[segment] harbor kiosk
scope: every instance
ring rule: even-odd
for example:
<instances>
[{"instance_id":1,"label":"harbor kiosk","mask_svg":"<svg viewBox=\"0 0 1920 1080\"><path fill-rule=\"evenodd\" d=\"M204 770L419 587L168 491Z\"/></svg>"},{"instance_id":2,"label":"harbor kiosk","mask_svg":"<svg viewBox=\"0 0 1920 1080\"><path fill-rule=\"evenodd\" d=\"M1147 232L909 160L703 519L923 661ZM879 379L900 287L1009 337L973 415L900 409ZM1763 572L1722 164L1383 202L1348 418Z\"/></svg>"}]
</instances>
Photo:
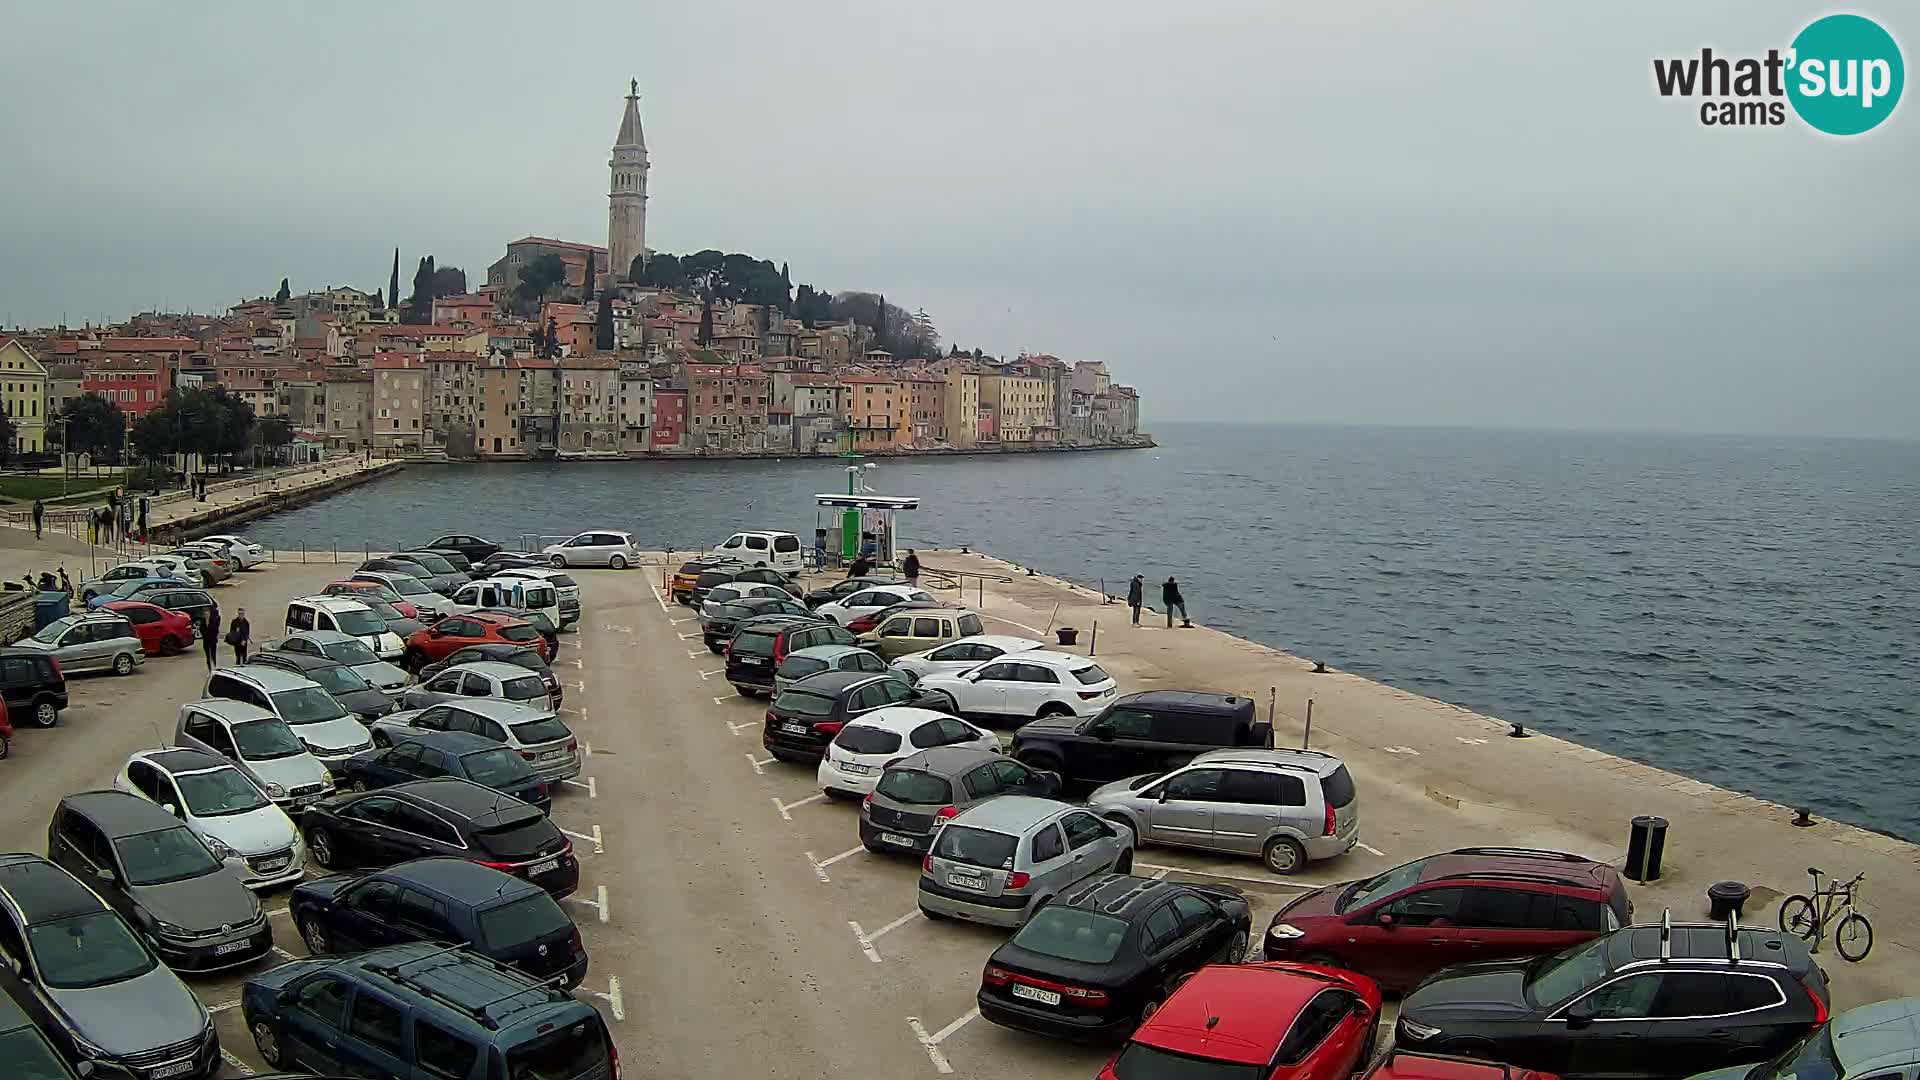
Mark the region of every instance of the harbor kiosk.
<instances>
[{"instance_id":1,"label":"harbor kiosk","mask_svg":"<svg viewBox=\"0 0 1920 1080\"><path fill-rule=\"evenodd\" d=\"M816 547L837 555L842 561L850 561L862 553L864 541L871 541L869 552L878 564L889 565L897 563L895 539L895 516L899 511L918 509L919 497L882 495L870 493L816 494Z\"/></svg>"}]
</instances>

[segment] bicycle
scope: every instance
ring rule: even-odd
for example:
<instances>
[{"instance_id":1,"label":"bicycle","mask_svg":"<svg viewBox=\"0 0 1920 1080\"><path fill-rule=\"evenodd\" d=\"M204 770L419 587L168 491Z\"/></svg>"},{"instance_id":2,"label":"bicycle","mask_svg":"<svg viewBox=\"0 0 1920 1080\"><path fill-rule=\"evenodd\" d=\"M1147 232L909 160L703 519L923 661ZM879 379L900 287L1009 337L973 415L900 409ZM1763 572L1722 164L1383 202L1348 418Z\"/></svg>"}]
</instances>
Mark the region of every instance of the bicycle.
<instances>
[{"instance_id":1,"label":"bicycle","mask_svg":"<svg viewBox=\"0 0 1920 1080\"><path fill-rule=\"evenodd\" d=\"M1842 957L1849 962L1860 962L1870 953L1873 940L1872 927L1867 918L1854 909L1864 872L1844 884L1836 878L1830 878L1827 888L1820 887L1821 870L1810 867L1808 872L1814 880L1811 895L1796 894L1788 897L1781 906L1778 923L1783 931L1802 937L1810 943L1810 951L1816 952L1828 925L1833 924L1835 945ZM1833 921L1836 914L1840 916L1837 923Z\"/></svg>"}]
</instances>

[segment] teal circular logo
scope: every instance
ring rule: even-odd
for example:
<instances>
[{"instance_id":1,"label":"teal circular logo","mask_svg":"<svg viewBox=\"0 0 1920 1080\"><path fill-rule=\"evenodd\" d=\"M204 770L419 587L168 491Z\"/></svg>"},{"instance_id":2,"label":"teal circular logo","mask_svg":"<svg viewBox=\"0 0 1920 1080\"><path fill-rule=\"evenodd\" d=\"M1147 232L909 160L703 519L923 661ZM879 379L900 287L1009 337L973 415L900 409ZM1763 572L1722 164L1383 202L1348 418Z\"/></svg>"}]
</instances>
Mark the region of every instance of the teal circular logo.
<instances>
[{"instance_id":1,"label":"teal circular logo","mask_svg":"<svg viewBox=\"0 0 1920 1080\"><path fill-rule=\"evenodd\" d=\"M1815 129L1834 135L1856 135L1875 128L1895 110L1904 86L1904 67L1899 47L1891 35L1873 20L1852 13L1826 16L1806 26L1794 39L1787 96L1799 117Z\"/></svg>"}]
</instances>

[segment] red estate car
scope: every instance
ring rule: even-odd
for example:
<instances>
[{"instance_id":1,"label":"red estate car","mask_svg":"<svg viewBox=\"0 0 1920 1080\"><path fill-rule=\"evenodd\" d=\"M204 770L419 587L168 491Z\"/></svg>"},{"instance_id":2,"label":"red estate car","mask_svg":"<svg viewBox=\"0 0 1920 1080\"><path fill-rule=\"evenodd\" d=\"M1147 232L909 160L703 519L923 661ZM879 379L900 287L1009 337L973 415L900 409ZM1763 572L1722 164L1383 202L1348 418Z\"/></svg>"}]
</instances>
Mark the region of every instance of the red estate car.
<instances>
[{"instance_id":1,"label":"red estate car","mask_svg":"<svg viewBox=\"0 0 1920 1080\"><path fill-rule=\"evenodd\" d=\"M13 736L13 729L10 722L10 718L3 699L0 699L0 759L6 758L10 752L10 743Z\"/></svg>"},{"instance_id":2,"label":"red estate car","mask_svg":"<svg viewBox=\"0 0 1920 1080\"><path fill-rule=\"evenodd\" d=\"M1139 1028L1099 1075L1100 1080L1157 1080L1168 1076L1194 1080L1345 1080L1371 1058L1382 1001L1379 986L1361 974L1306 965L1270 962L1204 967L1184 982Z\"/></svg>"},{"instance_id":3,"label":"red estate car","mask_svg":"<svg viewBox=\"0 0 1920 1080\"><path fill-rule=\"evenodd\" d=\"M1263 954L1270 960L1294 960L1360 971L1389 989L1408 990L1435 971L1455 964L1549 954L1583 943L1631 922L1632 906L1622 879L1612 866L1574 854L1525 848L1477 847L1459 849L1410 862L1366 880L1328 886L1300 895L1274 916L1265 935Z\"/></svg>"},{"instance_id":4,"label":"red estate car","mask_svg":"<svg viewBox=\"0 0 1920 1080\"><path fill-rule=\"evenodd\" d=\"M410 670L416 671L427 664L436 662L467 646L485 643L510 643L534 648L543 660L552 660L546 640L533 625L521 619L495 614L472 613L447 617L414 633L406 641L404 664Z\"/></svg>"},{"instance_id":5,"label":"red estate car","mask_svg":"<svg viewBox=\"0 0 1920 1080\"><path fill-rule=\"evenodd\" d=\"M1383 1055L1362 1080L1560 1080L1556 1074L1516 1068L1491 1062L1436 1054L1421 1054L1395 1049Z\"/></svg>"},{"instance_id":6,"label":"red estate car","mask_svg":"<svg viewBox=\"0 0 1920 1080\"><path fill-rule=\"evenodd\" d=\"M101 607L122 615L131 623L146 655L176 655L190 646L196 636L192 619L185 613L143 601L110 601Z\"/></svg>"}]
</instances>

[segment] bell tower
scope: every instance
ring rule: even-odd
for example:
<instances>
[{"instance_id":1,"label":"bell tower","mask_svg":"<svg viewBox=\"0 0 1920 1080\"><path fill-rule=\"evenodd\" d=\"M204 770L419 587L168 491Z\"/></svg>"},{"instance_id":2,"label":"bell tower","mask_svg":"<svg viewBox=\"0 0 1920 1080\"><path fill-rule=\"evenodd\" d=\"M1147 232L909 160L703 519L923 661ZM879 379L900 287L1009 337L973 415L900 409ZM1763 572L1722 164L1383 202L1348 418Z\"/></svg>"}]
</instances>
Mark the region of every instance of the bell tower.
<instances>
[{"instance_id":1,"label":"bell tower","mask_svg":"<svg viewBox=\"0 0 1920 1080\"><path fill-rule=\"evenodd\" d=\"M617 282L628 278L634 258L646 252L645 239L647 188L649 165L638 107L637 80L631 80L623 116L610 159L609 216L609 281Z\"/></svg>"}]
</instances>

